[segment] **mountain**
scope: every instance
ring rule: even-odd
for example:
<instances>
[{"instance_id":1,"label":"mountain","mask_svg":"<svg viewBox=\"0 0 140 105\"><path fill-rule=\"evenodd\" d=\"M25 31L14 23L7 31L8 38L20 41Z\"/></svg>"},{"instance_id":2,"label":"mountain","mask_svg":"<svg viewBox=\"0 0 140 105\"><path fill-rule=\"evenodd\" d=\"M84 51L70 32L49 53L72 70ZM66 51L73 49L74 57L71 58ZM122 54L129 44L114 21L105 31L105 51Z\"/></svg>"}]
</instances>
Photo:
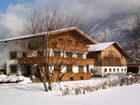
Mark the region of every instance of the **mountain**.
<instances>
[{"instance_id":1,"label":"mountain","mask_svg":"<svg viewBox=\"0 0 140 105\"><path fill-rule=\"evenodd\" d=\"M119 42L120 45L124 48L127 53L129 57L129 59L128 61L136 63L139 62L140 64L140 56L139 58L140 50L140 44L139 46L140 40L140 30L139 32L140 27L140 23L139 24L139 26L136 30L136 27L138 23L138 19L140 15L137 13L127 13L123 14L119 14L111 16L110 18L102 21L100 21L96 24L94 26L90 31L90 35L98 42L115 41ZM140 19L139 21L140 22Z\"/></svg>"},{"instance_id":2,"label":"mountain","mask_svg":"<svg viewBox=\"0 0 140 105\"><path fill-rule=\"evenodd\" d=\"M130 35L132 34L130 34L133 29L135 25L135 22L137 18L137 15L135 14L130 13L128 14L119 14L111 16L110 18L99 22L96 24L94 26L90 31L89 34L90 32L91 37L93 37L96 41L100 42L113 41L118 41L121 45L125 45L128 41L132 41L134 40L133 36Z\"/></svg>"}]
</instances>

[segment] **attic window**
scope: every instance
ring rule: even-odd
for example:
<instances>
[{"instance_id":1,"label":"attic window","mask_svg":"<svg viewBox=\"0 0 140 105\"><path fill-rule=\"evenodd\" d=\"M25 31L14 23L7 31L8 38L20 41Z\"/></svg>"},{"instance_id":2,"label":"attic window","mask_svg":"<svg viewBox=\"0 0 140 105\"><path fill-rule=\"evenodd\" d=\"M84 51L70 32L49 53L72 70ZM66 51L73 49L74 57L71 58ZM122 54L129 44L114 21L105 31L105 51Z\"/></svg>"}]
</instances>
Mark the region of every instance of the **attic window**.
<instances>
[{"instance_id":1,"label":"attic window","mask_svg":"<svg viewBox=\"0 0 140 105\"><path fill-rule=\"evenodd\" d=\"M63 42L63 38L60 38L58 39L61 44Z\"/></svg>"},{"instance_id":2,"label":"attic window","mask_svg":"<svg viewBox=\"0 0 140 105\"><path fill-rule=\"evenodd\" d=\"M72 44L72 40L67 40L67 44L70 45Z\"/></svg>"},{"instance_id":3,"label":"attic window","mask_svg":"<svg viewBox=\"0 0 140 105\"><path fill-rule=\"evenodd\" d=\"M79 42L77 41L75 41L75 45L79 45Z\"/></svg>"}]
</instances>

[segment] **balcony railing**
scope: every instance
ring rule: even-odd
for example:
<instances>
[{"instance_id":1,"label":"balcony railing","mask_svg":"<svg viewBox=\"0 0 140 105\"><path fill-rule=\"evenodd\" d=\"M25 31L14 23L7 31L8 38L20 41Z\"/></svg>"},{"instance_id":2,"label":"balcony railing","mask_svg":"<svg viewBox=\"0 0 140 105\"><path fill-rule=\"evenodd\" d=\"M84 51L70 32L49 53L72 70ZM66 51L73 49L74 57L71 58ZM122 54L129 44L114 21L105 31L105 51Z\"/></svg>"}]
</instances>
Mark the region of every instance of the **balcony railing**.
<instances>
[{"instance_id":1,"label":"balcony railing","mask_svg":"<svg viewBox=\"0 0 140 105\"><path fill-rule=\"evenodd\" d=\"M57 57L48 57L50 58L44 57L39 57L41 58L37 57L27 57L25 58L19 58L18 61L19 64L26 64L24 65L29 64L44 63L49 64L47 63L52 64L60 64L64 65L65 64L80 65L85 65L94 64L94 60L93 59L89 59L77 58L71 58Z\"/></svg>"},{"instance_id":2,"label":"balcony railing","mask_svg":"<svg viewBox=\"0 0 140 105\"><path fill-rule=\"evenodd\" d=\"M83 46L71 45L57 44L55 46L55 44L51 46L51 48L56 49L60 49L68 51L68 50L73 51L87 52L88 52L88 47L87 46Z\"/></svg>"}]
</instances>

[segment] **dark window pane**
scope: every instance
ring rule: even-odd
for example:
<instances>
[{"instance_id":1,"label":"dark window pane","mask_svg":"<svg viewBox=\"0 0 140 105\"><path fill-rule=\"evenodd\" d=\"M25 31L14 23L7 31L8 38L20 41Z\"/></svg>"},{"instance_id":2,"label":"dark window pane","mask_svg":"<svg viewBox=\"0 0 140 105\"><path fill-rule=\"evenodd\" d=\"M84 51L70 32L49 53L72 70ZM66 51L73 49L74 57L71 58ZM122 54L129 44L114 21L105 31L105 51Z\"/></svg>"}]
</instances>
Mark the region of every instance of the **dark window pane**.
<instances>
[{"instance_id":1,"label":"dark window pane","mask_svg":"<svg viewBox=\"0 0 140 105\"><path fill-rule=\"evenodd\" d=\"M70 52L66 52L66 57L72 58L72 53Z\"/></svg>"},{"instance_id":2,"label":"dark window pane","mask_svg":"<svg viewBox=\"0 0 140 105\"><path fill-rule=\"evenodd\" d=\"M17 52L10 52L10 59L17 59Z\"/></svg>"},{"instance_id":3,"label":"dark window pane","mask_svg":"<svg viewBox=\"0 0 140 105\"><path fill-rule=\"evenodd\" d=\"M10 66L11 70L11 73L17 73L17 65L12 65Z\"/></svg>"},{"instance_id":4,"label":"dark window pane","mask_svg":"<svg viewBox=\"0 0 140 105\"><path fill-rule=\"evenodd\" d=\"M72 71L72 65L67 65L67 69L68 71Z\"/></svg>"},{"instance_id":5,"label":"dark window pane","mask_svg":"<svg viewBox=\"0 0 140 105\"><path fill-rule=\"evenodd\" d=\"M27 56L26 52L24 52L22 53L23 57L27 57Z\"/></svg>"},{"instance_id":6,"label":"dark window pane","mask_svg":"<svg viewBox=\"0 0 140 105\"><path fill-rule=\"evenodd\" d=\"M54 65L54 70L56 71L60 71L61 69L61 65Z\"/></svg>"},{"instance_id":7,"label":"dark window pane","mask_svg":"<svg viewBox=\"0 0 140 105\"><path fill-rule=\"evenodd\" d=\"M79 66L79 72L83 72L84 71L84 67L83 66Z\"/></svg>"},{"instance_id":8,"label":"dark window pane","mask_svg":"<svg viewBox=\"0 0 140 105\"><path fill-rule=\"evenodd\" d=\"M77 58L82 58L82 55L84 54L78 53L77 56Z\"/></svg>"},{"instance_id":9,"label":"dark window pane","mask_svg":"<svg viewBox=\"0 0 140 105\"><path fill-rule=\"evenodd\" d=\"M63 38L59 38L59 42L62 43L63 43Z\"/></svg>"},{"instance_id":10,"label":"dark window pane","mask_svg":"<svg viewBox=\"0 0 140 105\"><path fill-rule=\"evenodd\" d=\"M70 45L72 44L72 40L67 40L67 44Z\"/></svg>"},{"instance_id":11,"label":"dark window pane","mask_svg":"<svg viewBox=\"0 0 140 105\"><path fill-rule=\"evenodd\" d=\"M107 72L107 69L105 67L104 72Z\"/></svg>"},{"instance_id":12,"label":"dark window pane","mask_svg":"<svg viewBox=\"0 0 140 105\"><path fill-rule=\"evenodd\" d=\"M62 54L58 51L54 51L54 57L60 57L60 54Z\"/></svg>"}]
</instances>

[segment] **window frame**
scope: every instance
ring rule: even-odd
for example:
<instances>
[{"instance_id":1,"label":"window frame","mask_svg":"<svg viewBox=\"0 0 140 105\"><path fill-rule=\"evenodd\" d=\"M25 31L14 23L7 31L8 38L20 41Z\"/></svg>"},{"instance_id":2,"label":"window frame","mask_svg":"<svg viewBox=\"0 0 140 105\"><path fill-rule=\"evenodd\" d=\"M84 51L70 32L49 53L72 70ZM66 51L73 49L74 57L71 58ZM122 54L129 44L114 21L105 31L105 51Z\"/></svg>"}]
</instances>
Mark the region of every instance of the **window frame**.
<instances>
[{"instance_id":1,"label":"window frame","mask_svg":"<svg viewBox=\"0 0 140 105\"><path fill-rule=\"evenodd\" d=\"M18 58L18 52L16 51L10 51L9 54L9 59L14 60ZM14 52L15 54L13 57ZM13 54L12 55L12 53L13 53Z\"/></svg>"},{"instance_id":2,"label":"window frame","mask_svg":"<svg viewBox=\"0 0 140 105\"><path fill-rule=\"evenodd\" d=\"M79 72L84 72L84 66L79 66L81 65L78 66Z\"/></svg>"},{"instance_id":3,"label":"window frame","mask_svg":"<svg viewBox=\"0 0 140 105\"><path fill-rule=\"evenodd\" d=\"M77 58L83 58L83 54L81 53L77 53Z\"/></svg>"},{"instance_id":4,"label":"window frame","mask_svg":"<svg viewBox=\"0 0 140 105\"><path fill-rule=\"evenodd\" d=\"M27 53L26 52L22 52L22 57L27 57Z\"/></svg>"},{"instance_id":5,"label":"window frame","mask_svg":"<svg viewBox=\"0 0 140 105\"><path fill-rule=\"evenodd\" d=\"M54 51L53 54L54 52L54 57L61 57L61 52L59 51Z\"/></svg>"},{"instance_id":6,"label":"window frame","mask_svg":"<svg viewBox=\"0 0 140 105\"><path fill-rule=\"evenodd\" d=\"M11 66L10 64L10 72L13 73L17 73L17 69L18 71L17 66L16 64L12 64ZM12 69L12 67L13 67L13 68ZM15 68L14 69L14 67L15 67Z\"/></svg>"}]
</instances>

